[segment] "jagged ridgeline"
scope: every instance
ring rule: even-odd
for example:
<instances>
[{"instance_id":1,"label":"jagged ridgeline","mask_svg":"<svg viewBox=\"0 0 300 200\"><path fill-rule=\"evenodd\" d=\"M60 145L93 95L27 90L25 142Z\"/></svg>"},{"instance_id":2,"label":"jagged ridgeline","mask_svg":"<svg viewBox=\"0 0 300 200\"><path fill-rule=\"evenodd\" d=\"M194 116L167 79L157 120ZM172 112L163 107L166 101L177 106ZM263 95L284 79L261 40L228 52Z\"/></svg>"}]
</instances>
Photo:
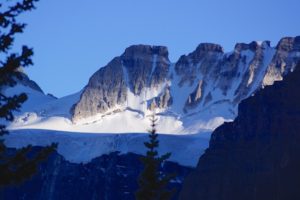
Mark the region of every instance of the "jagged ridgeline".
<instances>
[{"instance_id":1,"label":"jagged ridgeline","mask_svg":"<svg viewBox=\"0 0 300 200\"><path fill-rule=\"evenodd\" d=\"M294 69L296 64L300 59L300 37L287 37L281 39L275 47L271 47L269 41L245 43L238 43L232 52L224 53L223 49L220 45L208 43L203 43L198 46L195 51L187 55L182 55L176 63L171 63L168 57L168 51L166 47L160 46L137 45L131 46L120 56L116 57L105 66L99 69L90 79L87 85L84 89L79 100L71 109L72 117L73 122L100 114L113 113L122 111L128 109L144 112L155 109L162 113L170 111L174 114L183 115L188 115L201 112L215 106L223 106L228 107L228 116L236 113L236 107L239 102L252 94L258 89L267 85L272 85L274 81L282 80L285 74Z\"/></svg>"}]
</instances>

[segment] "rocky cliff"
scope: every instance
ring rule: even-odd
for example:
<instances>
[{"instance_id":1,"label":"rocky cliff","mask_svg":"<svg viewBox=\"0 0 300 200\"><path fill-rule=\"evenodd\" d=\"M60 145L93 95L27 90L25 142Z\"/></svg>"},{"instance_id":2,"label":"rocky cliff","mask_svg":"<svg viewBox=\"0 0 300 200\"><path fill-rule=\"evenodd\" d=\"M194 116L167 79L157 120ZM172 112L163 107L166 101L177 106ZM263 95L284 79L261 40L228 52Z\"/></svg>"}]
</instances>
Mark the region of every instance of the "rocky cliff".
<instances>
[{"instance_id":1,"label":"rocky cliff","mask_svg":"<svg viewBox=\"0 0 300 200\"><path fill-rule=\"evenodd\" d=\"M225 53L220 45L209 43L202 43L190 54L181 56L177 62L172 64L169 60L167 47L160 46L136 45L127 48L121 56L115 58L105 66L101 68L90 78L89 82L82 92L80 100L72 107L72 119L75 123L86 118L98 116L102 117L109 113L121 112L125 110L134 110L144 114L154 109L159 113L165 115L169 113L180 118L184 118L192 115L207 116L205 120L220 116L231 120L236 116L237 106L240 102L262 87L273 84L275 80L281 80L284 75L295 68L295 64L300 60L300 37L287 37L280 40L275 47L271 47L269 41L245 43L238 43L232 52Z\"/></svg>"},{"instance_id":2,"label":"rocky cliff","mask_svg":"<svg viewBox=\"0 0 300 200\"><path fill-rule=\"evenodd\" d=\"M128 93L132 93L135 96L141 96L142 91L146 88L154 88L165 82L166 82L169 69L169 65L168 52L166 47L159 46L135 45L126 49L122 55L113 59L109 64L98 71L91 77L81 96L80 101L73 107L73 121L84 118L94 116L97 114L102 114L110 110L119 110L128 105Z\"/></svg>"},{"instance_id":3,"label":"rocky cliff","mask_svg":"<svg viewBox=\"0 0 300 200\"><path fill-rule=\"evenodd\" d=\"M197 168L189 175L184 184L180 199L219 200L235 199L252 200L269 199L284 200L288 199L293 200L300 199L300 133L300 95L299 91L300 79L300 63L294 71L272 86L269 86L258 92L253 96L243 101L239 106L238 117L232 122L226 123L215 130L212 134L209 147L200 159ZM283 47L277 46L280 51L298 48L294 45L290 45L290 39L284 39L280 44L284 43ZM270 65L269 72L278 68L274 66L283 66L278 62L273 61L275 65ZM278 51L273 59L280 59L287 54L284 54L280 56ZM280 70L284 71L287 69L283 68Z\"/></svg>"}]
</instances>

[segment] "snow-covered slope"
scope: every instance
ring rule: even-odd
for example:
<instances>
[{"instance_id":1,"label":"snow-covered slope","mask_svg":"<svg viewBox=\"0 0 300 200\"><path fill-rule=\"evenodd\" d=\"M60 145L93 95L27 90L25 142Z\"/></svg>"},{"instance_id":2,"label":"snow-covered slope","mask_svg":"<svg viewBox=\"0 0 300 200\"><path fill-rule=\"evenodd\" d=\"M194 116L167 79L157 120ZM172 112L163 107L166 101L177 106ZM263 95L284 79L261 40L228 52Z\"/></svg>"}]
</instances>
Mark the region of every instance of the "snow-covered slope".
<instances>
[{"instance_id":1,"label":"snow-covered slope","mask_svg":"<svg viewBox=\"0 0 300 200\"><path fill-rule=\"evenodd\" d=\"M29 98L22 108L20 113L16 113L16 119L7 127L14 132L7 136L6 143L13 147L19 147L30 143L44 145L54 141L59 143L59 152L71 161L86 162L96 156L113 151L143 153L142 141L147 139L145 134L149 126L148 116L155 112L158 119L157 132L161 133L162 151L173 151L173 160L189 165L195 164L199 156L196 152L200 149L204 150L208 145L209 133L224 122L233 120L237 114L237 106L240 101L254 94L257 90L280 79L293 68L300 59L300 37L281 39L276 47L271 47L269 41L259 42L253 42L249 44L238 43L232 52L224 53L221 45L206 43L200 44L194 52L181 56L177 62L173 63L169 61L167 48L159 46L135 45L127 48L121 56L115 58L91 77L88 84L78 93L57 99L45 94L41 91L21 83L13 88L7 88L5 93L9 95L25 92ZM80 149L80 153L73 152L72 149Z\"/></svg>"},{"instance_id":2,"label":"snow-covered slope","mask_svg":"<svg viewBox=\"0 0 300 200\"><path fill-rule=\"evenodd\" d=\"M29 144L40 146L45 146L54 142L59 144L57 149L58 153L64 156L69 161L77 163L86 163L99 156L104 154L108 154L112 152L118 151L124 154L130 152L140 154L145 154L144 142L149 138L145 133L134 133L112 134L99 133L97 134L73 132L33 129L23 129L21 130L17 130L11 131L9 135L6 136L5 144L10 147L14 147L18 148L26 146ZM163 134L159 136L160 145L159 152L161 154L168 152L173 152L170 160L186 166L196 166L199 157L205 150L208 146L210 135L211 134L202 132L201 134L181 135L175 135Z\"/></svg>"}]
</instances>

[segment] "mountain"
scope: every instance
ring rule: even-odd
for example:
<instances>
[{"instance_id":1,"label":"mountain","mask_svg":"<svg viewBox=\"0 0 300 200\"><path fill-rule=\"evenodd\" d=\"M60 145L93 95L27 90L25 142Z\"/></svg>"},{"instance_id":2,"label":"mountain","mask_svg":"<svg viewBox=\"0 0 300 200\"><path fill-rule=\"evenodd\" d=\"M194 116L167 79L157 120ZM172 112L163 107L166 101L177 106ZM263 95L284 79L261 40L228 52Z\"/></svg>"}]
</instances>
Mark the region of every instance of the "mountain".
<instances>
[{"instance_id":1,"label":"mountain","mask_svg":"<svg viewBox=\"0 0 300 200\"><path fill-rule=\"evenodd\" d=\"M275 48L270 47L270 42L253 42L249 44L237 43L233 52L225 53L220 45L207 43L200 44L194 52L181 56L177 62L173 63L169 62L167 47L158 46L136 45L127 48L121 56L115 58L108 64L95 73L90 79L88 85L84 88L79 101L75 105L72 111L72 122L77 122L88 117L103 116L107 113L121 112L125 110L138 111L146 115L149 110L157 109L157 113L169 114L169 112L181 118L194 114L201 116L205 110L211 110L215 107L227 106L226 112L217 115L232 118L235 113L235 108L238 103L252 94L262 86L271 85L274 81L281 80L283 75L294 68L300 57L300 37L292 38L282 38ZM213 114L208 118L214 118Z\"/></svg>"},{"instance_id":2,"label":"mountain","mask_svg":"<svg viewBox=\"0 0 300 200\"><path fill-rule=\"evenodd\" d=\"M132 199L136 186L136 181L141 165L136 154L145 154L143 142L148 139L146 131L149 126L148 115L155 111L157 115L160 146L159 153L173 152L166 172L174 168L180 178L173 183L180 191L182 181L191 169L185 166L198 167L185 182L181 194L181 199L194 199L198 197L217 199L246 195L239 199L260 199L260 197L290 197L298 184L298 174L294 172L298 166L299 149L296 144L299 139L296 133L298 129L297 85L299 78L294 78L299 72L296 63L300 61L300 37L283 37L274 48L268 41L235 44L234 51L225 53L220 44L202 43L191 53L181 56L175 64L169 60L167 48L162 46L134 45L127 48L123 54L117 57L93 74L86 86L80 92L61 98L56 98L52 95L47 95L21 71L23 77L14 88L5 88L4 92L9 96L18 93L25 92L29 97L12 123L8 124L10 134L5 136L5 144L12 148L19 148L31 144L35 146L45 146L54 142L58 143L57 153L39 168L41 172L23 185L10 187L0 191L3 198L44 199L72 197L82 199L86 197L117 199ZM99 187L95 194L86 188ZM119 191L111 190L122 186L126 187ZM273 188L277 188L279 193L271 193ZM285 80L287 74L293 75ZM198 159L205 152L198 164Z\"/></svg>"},{"instance_id":3,"label":"mountain","mask_svg":"<svg viewBox=\"0 0 300 200\"><path fill-rule=\"evenodd\" d=\"M88 160L83 156L77 157L76 162L85 162L103 154L114 151L142 153L138 143L147 137L146 135L137 133L145 133L149 125L148 115L155 111L158 119L158 132L166 135L161 137L166 147L163 151L174 151L173 147L175 143L179 148L173 153L173 161L190 166L194 166L198 160L199 150L203 151L208 147L209 133L226 121L232 121L237 115L237 105L244 99L252 95L257 91L282 79L289 72L294 70L296 64L300 59L300 37L283 37L274 48L268 41L236 44L232 52L225 53L220 45L208 43L202 43L191 53L181 56L175 64L169 60L167 48L162 46L134 45L127 48L123 54L117 57L93 74L88 83L82 90L77 93L58 99L50 95L46 95L39 90L22 83L13 88L8 88L5 92L9 95L24 92L28 94L29 98L22 108L21 113L16 113L16 120L7 127L14 133L6 136L6 143L12 147L20 147L30 143L41 145L49 144L50 141L60 143L59 152L66 157L76 157L73 152L67 150L80 146L80 153L89 152ZM99 141L102 145L101 149L96 146L94 152L89 149L93 146ZM45 130L48 134L35 134L37 130ZM18 140L17 134L24 139ZM85 138L84 142L77 137ZM182 159L187 155L190 155L187 159ZM133 147L127 146L134 143ZM96 136L91 136L96 132ZM106 138L105 143L102 138Z\"/></svg>"},{"instance_id":4,"label":"mountain","mask_svg":"<svg viewBox=\"0 0 300 200\"><path fill-rule=\"evenodd\" d=\"M196 168L185 180L180 199L195 199L218 200L236 199L251 200L256 200L271 199L284 200L288 199L293 200L300 199L300 193L299 189L300 181L300 113L300 95L299 91L300 79L300 62L294 71L286 76L282 82L278 82L258 92L253 96L243 101L239 106L238 116L233 122L229 122L217 128L212 134L209 147L201 157Z\"/></svg>"}]
</instances>

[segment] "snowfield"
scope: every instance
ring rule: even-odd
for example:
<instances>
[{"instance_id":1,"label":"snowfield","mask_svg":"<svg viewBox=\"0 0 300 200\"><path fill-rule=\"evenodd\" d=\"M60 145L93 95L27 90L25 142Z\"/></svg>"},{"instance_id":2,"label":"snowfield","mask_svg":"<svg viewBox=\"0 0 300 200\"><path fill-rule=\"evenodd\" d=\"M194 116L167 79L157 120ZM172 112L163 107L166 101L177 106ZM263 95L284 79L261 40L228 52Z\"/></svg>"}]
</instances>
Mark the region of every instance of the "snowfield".
<instances>
[{"instance_id":1,"label":"snowfield","mask_svg":"<svg viewBox=\"0 0 300 200\"><path fill-rule=\"evenodd\" d=\"M21 85L18 85L13 88L10 88L5 91L5 95L12 95L24 92L28 95L29 99L23 104L21 111L15 113L16 117L12 123L8 124L9 134L5 136L5 144L9 147L20 148L29 145L45 146L53 143L58 143L58 153L64 156L68 161L78 163L86 163L99 156L116 151L123 153L131 152L139 154L145 154L144 142L148 140L147 129L150 128L149 113L145 114L134 109L125 109L117 113L108 113L105 115L96 116L91 119L77 123L73 123L70 119L70 108L80 99L80 92L63 98L57 99ZM157 129L159 133L160 146L159 153L173 152L170 160L186 166L196 166L199 157L208 146L211 131L226 121L231 121L220 117L211 117L215 114L214 109L221 109L213 107L206 112L202 112L200 118L196 113L187 117L183 117L169 113L158 115Z\"/></svg>"}]
</instances>

